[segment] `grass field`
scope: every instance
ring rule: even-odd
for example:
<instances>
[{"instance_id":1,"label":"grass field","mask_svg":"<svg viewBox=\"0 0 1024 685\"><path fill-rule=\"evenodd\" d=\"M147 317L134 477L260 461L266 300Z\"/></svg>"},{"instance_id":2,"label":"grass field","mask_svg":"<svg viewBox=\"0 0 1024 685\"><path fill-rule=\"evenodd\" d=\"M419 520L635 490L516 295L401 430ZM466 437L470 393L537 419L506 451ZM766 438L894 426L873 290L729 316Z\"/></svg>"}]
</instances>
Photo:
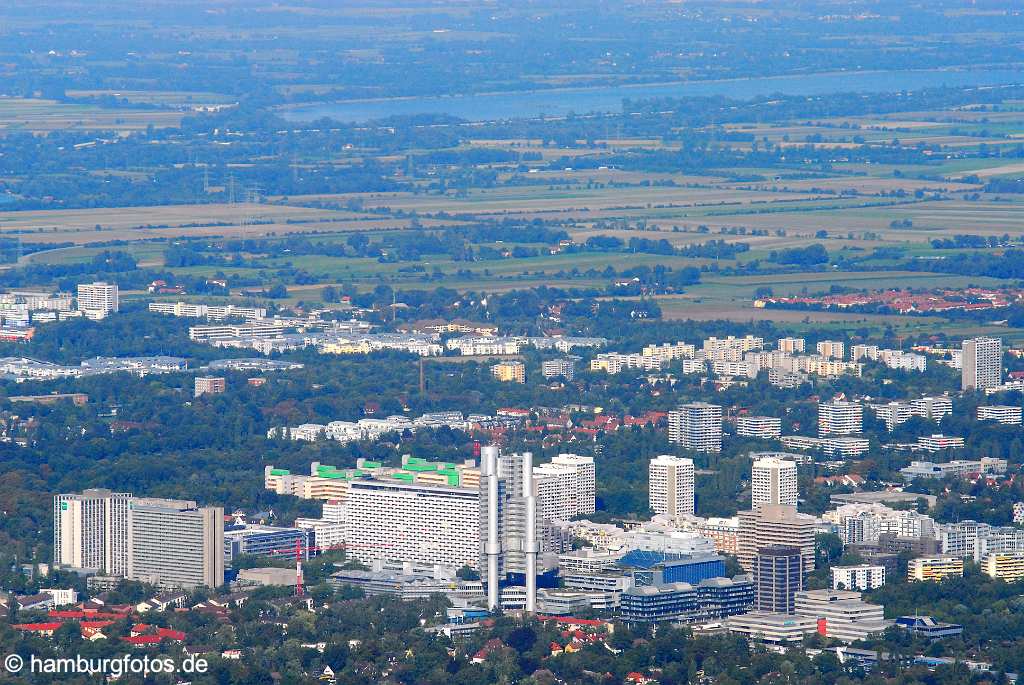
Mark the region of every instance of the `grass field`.
<instances>
[{"instance_id":1,"label":"grass field","mask_svg":"<svg viewBox=\"0 0 1024 685\"><path fill-rule=\"evenodd\" d=\"M52 100L13 98L0 98L0 131L25 131L40 133L62 130L102 130L123 133L144 130L151 125L158 127L177 127L185 113L179 111L155 109L106 109L93 105L69 104Z\"/></svg>"},{"instance_id":2,"label":"grass field","mask_svg":"<svg viewBox=\"0 0 1024 685\"><path fill-rule=\"evenodd\" d=\"M408 228L412 219L382 217L373 214L269 204L225 203L98 209L0 212L0 234L18 234L27 242L55 243L68 242L84 245L115 240L137 240L208 236L251 237L301 232L356 231ZM424 219L419 222L426 227L441 227L462 223L458 221Z\"/></svg>"}]
</instances>

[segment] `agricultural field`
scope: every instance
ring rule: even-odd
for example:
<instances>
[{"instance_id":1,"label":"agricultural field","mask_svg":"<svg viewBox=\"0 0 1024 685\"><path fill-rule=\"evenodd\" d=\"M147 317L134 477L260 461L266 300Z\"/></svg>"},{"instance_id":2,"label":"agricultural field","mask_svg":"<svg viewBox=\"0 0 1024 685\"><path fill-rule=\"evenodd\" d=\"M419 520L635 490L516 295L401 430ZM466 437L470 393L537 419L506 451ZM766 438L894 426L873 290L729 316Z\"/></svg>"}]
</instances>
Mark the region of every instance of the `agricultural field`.
<instances>
[{"instance_id":1,"label":"agricultural field","mask_svg":"<svg viewBox=\"0 0 1024 685\"><path fill-rule=\"evenodd\" d=\"M1008 279L904 270L905 261L998 253L992 246L939 248L931 242L965 235L1024 243L1024 193L991 191L987 183L1024 176L1022 154L1010 154L1024 139L1024 110L1010 102L981 110L968 106L866 115L741 122L695 129L689 136L707 135L707 163L697 164L688 136L628 134L605 125L604 135L559 142L527 135L497 136L492 129L447 121L429 129L459 129L457 144L432 147L424 136L401 155L378 140L289 153L288 172L297 184L303 175L360 173L368 165L379 171L381 191L260 193L260 202L225 202L227 183L279 152L278 147L253 145L253 155L215 173L214 184L184 202L125 207L0 211L0 238L37 244L18 264L57 267L90 261L112 248L131 256L140 268L170 269L181 279L228 278L234 294L273 282L287 287L285 302L315 302L327 286L365 293L384 285L399 290L448 290L498 293L544 286L604 293L620 275L659 268L700 270L700 283L656 294L666 318L768 320L836 326L885 326L914 331L937 325L937 317L755 309L755 293L769 287L776 296L834 291L1008 285ZM147 109L116 109L29 99L0 101L0 124L76 129L75 115L88 127L126 115L167 117L168 126L188 108L228 103L232 97L212 91L163 91L97 89L68 92L73 99L122 98ZM353 233L379 245L397 230L442 235L482 227L504 226L501 238L465 243L476 256L425 252L412 258L344 250ZM170 265L165 254L176 241L191 241L214 256L233 238L260 238L275 243L297 237L338 248L321 254L280 250ZM565 233L576 246L609 239L621 240L617 249L572 249L518 238L516 228L538 226ZM816 244L827 250L829 261L804 270L778 262L779 254ZM625 247L632 241L667 241L674 254L634 251ZM146 179L146 169L110 167L94 173L129 179ZM238 131L216 143L225 150L257 136ZM711 240L743 245L718 257L719 247L695 250ZM307 84L287 91L298 98L315 95L321 87ZM750 162L715 163L717 147ZM210 173L197 165L189 172L193 181ZM142 297L143 290L126 288L127 297ZM939 150L942 154L918 155L920 149ZM182 144L172 136L162 144Z\"/></svg>"},{"instance_id":2,"label":"agricultural field","mask_svg":"<svg viewBox=\"0 0 1024 685\"><path fill-rule=\"evenodd\" d=\"M155 109L111 109L89 104L74 104L41 99L13 98L0 98L0 132L10 132L19 131L39 134L54 131L111 131L122 134L146 130L148 126L161 127L177 127L185 113L178 111Z\"/></svg>"},{"instance_id":3,"label":"agricultural field","mask_svg":"<svg viewBox=\"0 0 1024 685\"><path fill-rule=\"evenodd\" d=\"M390 230L410 227L411 220L407 218L391 218L373 214L282 205L242 203L211 203L207 204L100 209L0 212L0 237L17 235L26 241L46 243L72 242L77 244L106 243L113 240L123 241L203 237L258 237L303 232ZM442 227L460 222L424 219L421 225Z\"/></svg>"}]
</instances>

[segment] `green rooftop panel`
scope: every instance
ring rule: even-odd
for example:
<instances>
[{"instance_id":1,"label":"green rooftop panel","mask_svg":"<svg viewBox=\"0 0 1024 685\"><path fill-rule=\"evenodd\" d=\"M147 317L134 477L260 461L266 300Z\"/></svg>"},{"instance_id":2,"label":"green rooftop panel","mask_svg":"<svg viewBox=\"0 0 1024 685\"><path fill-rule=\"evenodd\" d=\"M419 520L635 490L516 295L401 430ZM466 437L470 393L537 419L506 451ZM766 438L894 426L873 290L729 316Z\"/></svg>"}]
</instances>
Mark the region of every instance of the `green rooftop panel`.
<instances>
[{"instance_id":1,"label":"green rooftop panel","mask_svg":"<svg viewBox=\"0 0 1024 685\"><path fill-rule=\"evenodd\" d=\"M371 461L367 460L362 463L362 468L367 469L377 469L382 468L382 463L377 461Z\"/></svg>"},{"instance_id":2,"label":"green rooftop panel","mask_svg":"<svg viewBox=\"0 0 1024 685\"><path fill-rule=\"evenodd\" d=\"M415 478L414 474L410 473L398 472L393 474L393 478L406 482L413 482Z\"/></svg>"},{"instance_id":3,"label":"green rooftop panel","mask_svg":"<svg viewBox=\"0 0 1024 685\"><path fill-rule=\"evenodd\" d=\"M438 470L438 465L429 463L410 463L405 464L404 470L414 472L425 472Z\"/></svg>"},{"instance_id":4,"label":"green rooftop panel","mask_svg":"<svg viewBox=\"0 0 1024 685\"><path fill-rule=\"evenodd\" d=\"M270 475L277 476L283 476L290 475L290 471L286 469L275 469L270 470Z\"/></svg>"}]
</instances>

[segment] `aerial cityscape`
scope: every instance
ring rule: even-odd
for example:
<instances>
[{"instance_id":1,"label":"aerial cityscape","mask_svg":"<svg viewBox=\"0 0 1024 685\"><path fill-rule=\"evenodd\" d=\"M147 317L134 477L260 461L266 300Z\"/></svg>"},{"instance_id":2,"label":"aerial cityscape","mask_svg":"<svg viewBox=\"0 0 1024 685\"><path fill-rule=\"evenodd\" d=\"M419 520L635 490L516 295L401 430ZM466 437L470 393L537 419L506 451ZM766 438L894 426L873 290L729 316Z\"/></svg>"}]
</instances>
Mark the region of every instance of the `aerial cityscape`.
<instances>
[{"instance_id":1,"label":"aerial cityscape","mask_svg":"<svg viewBox=\"0 0 1024 685\"><path fill-rule=\"evenodd\" d=\"M0 14L0 683L263 685L1013 685L1024 670L1024 6L1010 0L298 0L5 0Z\"/></svg>"}]
</instances>

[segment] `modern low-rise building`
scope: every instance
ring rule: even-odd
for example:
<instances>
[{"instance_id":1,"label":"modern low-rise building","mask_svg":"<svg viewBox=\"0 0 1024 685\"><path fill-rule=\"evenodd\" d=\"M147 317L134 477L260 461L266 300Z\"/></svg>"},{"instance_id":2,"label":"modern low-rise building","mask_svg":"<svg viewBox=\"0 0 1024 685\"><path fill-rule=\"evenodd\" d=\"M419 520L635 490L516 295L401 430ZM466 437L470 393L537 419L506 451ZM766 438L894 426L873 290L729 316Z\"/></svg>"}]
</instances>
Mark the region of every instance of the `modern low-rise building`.
<instances>
[{"instance_id":1,"label":"modern low-rise building","mask_svg":"<svg viewBox=\"0 0 1024 685\"><path fill-rule=\"evenodd\" d=\"M753 606L754 584L748 576L737 576L733 579L721 577L705 579L695 584L681 582L632 587L621 593L620 608L622 620L627 623L644 623L665 621L695 623L719 619L747 612Z\"/></svg>"},{"instance_id":2,"label":"modern low-rise building","mask_svg":"<svg viewBox=\"0 0 1024 685\"><path fill-rule=\"evenodd\" d=\"M781 435L781 419L776 417L762 416L742 416L737 419L736 426L736 433L738 436L749 437L768 440L773 439L778 439Z\"/></svg>"},{"instance_id":3,"label":"modern low-rise building","mask_svg":"<svg viewBox=\"0 0 1024 685\"><path fill-rule=\"evenodd\" d=\"M893 621L884 618L884 608L880 605L869 604L862 600L860 592L821 589L798 592L795 598L795 614L818 620L819 630L824 636L846 642L853 642L866 639L871 636L880 634L893 625Z\"/></svg>"},{"instance_id":4,"label":"modern low-rise building","mask_svg":"<svg viewBox=\"0 0 1024 685\"><path fill-rule=\"evenodd\" d=\"M926 581L941 580L947 577L962 577L964 572L964 563L962 558L947 556L939 557L923 557L910 560L908 564L907 578L911 581Z\"/></svg>"},{"instance_id":5,"label":"modern low-rise building","mask_svg":"<svg viewBox=\"0 0 1024 685\"><path fill-rule=\"evenodd\" d=\"M787 645L802 642L805 636L818 632L818 620L812 617L788 614L753 611L747 613L730 617L722 622L723 627L730 632L745 636L752 640L777 645Z\"/></svg>"},{"instance_id":6,"label":"modern low-rise building","mask_svg":"<svg viewBox=\"0 0 1024 685\"><path fill-rule=\"evenodd\" d=\"M940 479L949 476L962 478L974 475L1000 475L1005 473L1007 469L1007 460L998 458L984 457L978 460L955 460L943 463L936 463L928 461L912 461L910 465L900 470L903 477L908 482L918 478L932 479L936 478Z\"/></svg>"},{"instance_id":7,"label":"modern low-rise building","mask_svg":"<svg viewBox=\"0 0 1024 685\"><path fill-rule=\"evenodd\" d=\"M977 419L981 421L991 420L1006 425L1022 425L1022 407L1010 405L991 405L977 407Z\"/></svg>"},{"instance_id":8,"label":"modern low-rise building","mask_svg":"<svg viewBox=\"0 0 1024 685\"><path fill-rule=\"evenodd\" d=\"M991 578L1012 582L1024 579L1024 552L1015 552L1013 553L988 553L983 559L981 565L982 571Z\"/></svg>"},{"instance_id":9,"label":"modern low-rise building","mask_svg":"<svg viewBox=\"0 0 1024 685\"><path fill-rule=\"evenodd\" d=\"M949 637L959 637L963 632L963 625L938 622L929 616L914 616L899 616L895 621L895 625L916 635L930 639L939 639Z\"/></svg>"},{"instance_id":10,"label":"modern low-rise building","mask_svg":"<svg viewBox=\"0 0 1024 685\"><path fill-rule=\"evenodd\" d=\"M886 567L879 565L861 564L848 566L831 566L832 588L838 590L855 590L864 591L878 588L884 585L886 581Z\"/></svg>"}]
</instances>

